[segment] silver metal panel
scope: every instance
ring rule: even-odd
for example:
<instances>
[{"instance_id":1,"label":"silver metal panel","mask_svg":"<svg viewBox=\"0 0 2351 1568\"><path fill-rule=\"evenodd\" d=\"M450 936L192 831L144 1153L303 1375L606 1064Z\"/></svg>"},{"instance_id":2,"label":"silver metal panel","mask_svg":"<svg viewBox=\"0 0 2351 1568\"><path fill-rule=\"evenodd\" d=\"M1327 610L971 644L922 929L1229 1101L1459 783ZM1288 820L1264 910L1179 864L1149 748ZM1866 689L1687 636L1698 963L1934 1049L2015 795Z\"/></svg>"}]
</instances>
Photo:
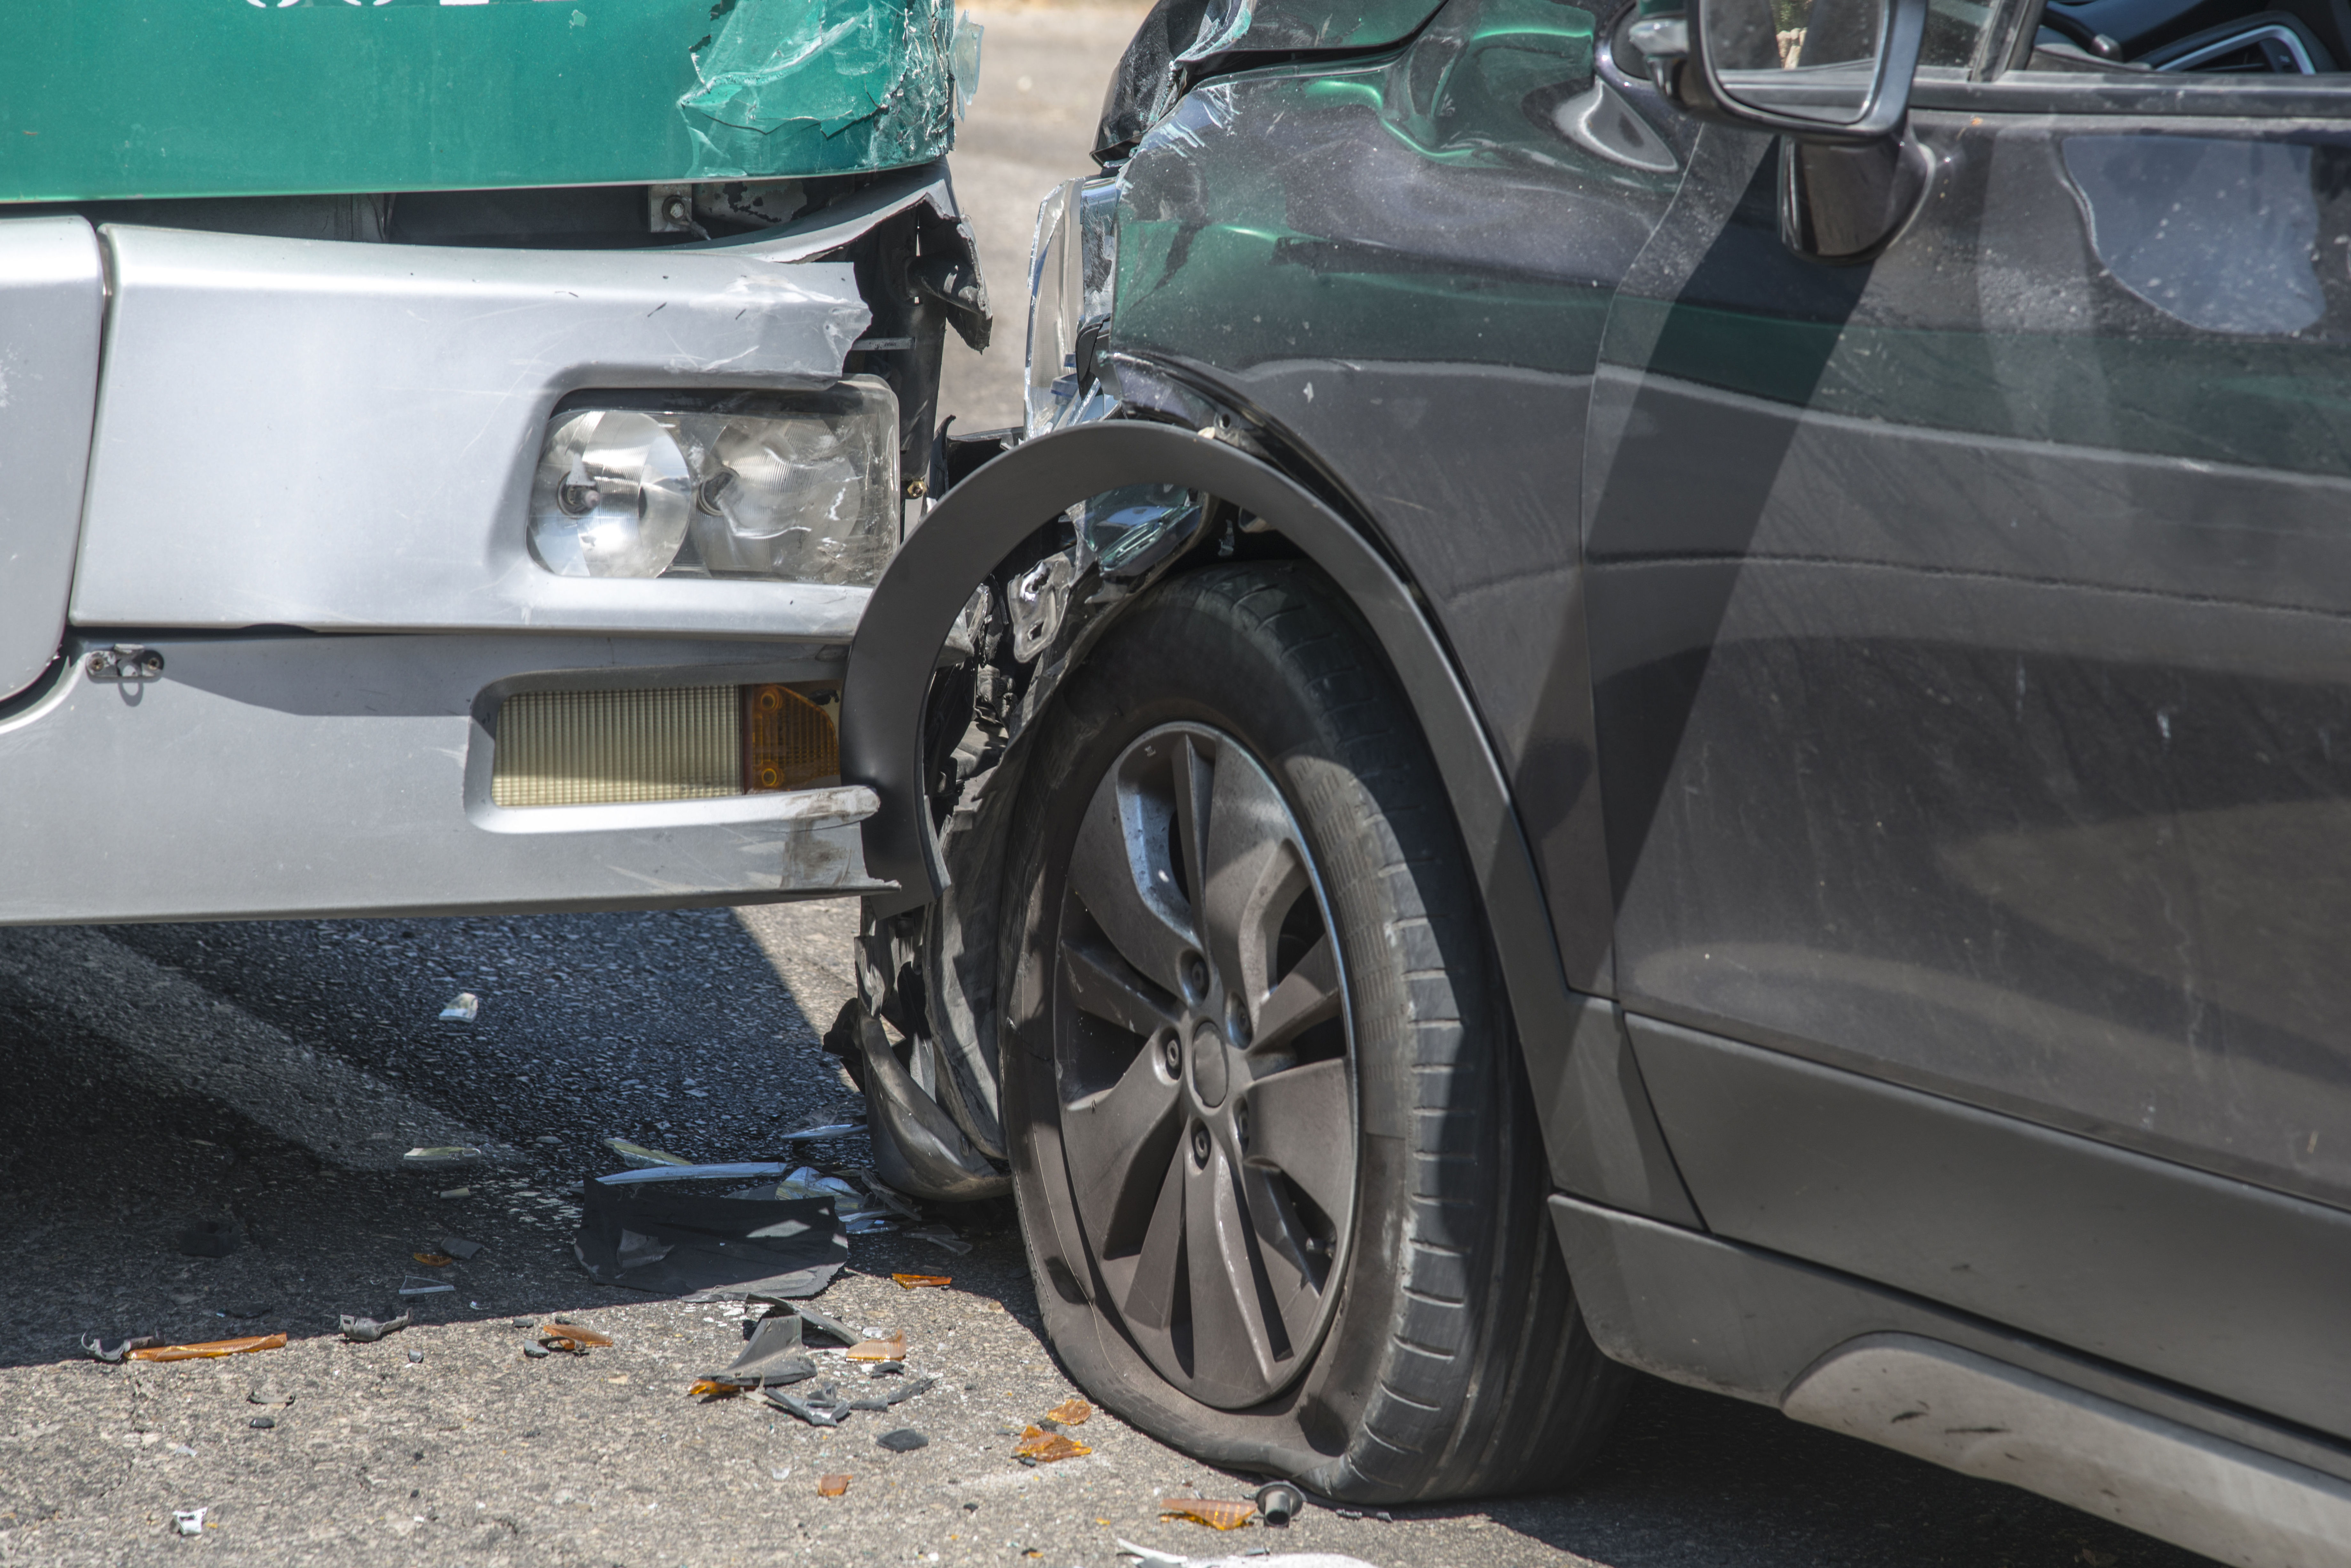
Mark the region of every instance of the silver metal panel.
<instances>
[{"instance_id":1,"label":"silver metal panel","mask_svg":"<svg viewBox=\"0 0 2351 1568\"><path fill-rule=\"evenodd\" d=\"M107 226L114 287L72 618L78 626L449 630L540 629L847 637L863 607L866 589L732 580L566 579L545 570L527 552L528 484L550 410L565 393L586 388L742 388L824 385L870 319L848 263L778 264L748 253L528 251L365 245Z\"/></svg>"},{"instance_id":2,"label":"silver metal panel","mask_svg":"<svg viewBox=\"0 0 2351 1568\"><path fill-rule=\"evenodd\" d=\"M0 221L0 698L30 685L58 652L71 581L98 376L105 284L98 240L88 224L78 216Z\"/></svg>"},{"instance_id":3,"label":"silver metal panel","mask_svg":"<svg viewBox=\"0 0 2351 1568\"><path fill-rule=\"evenodd\" d=\"M842 665L812 648L714 641L495 636L324 636L290 632L149 640L165 662L154 679L94 681L76 663L39 701L0 723L0 924L657 906L869 890L856 823L875 808L872 792L858 787L653 804L505 810L490 804L493 715L508 692L534 688L837 679Z\"/></svg>"},{"instance_id":4,"label":"silver metal panel","mask_svg":"<svg viewBox=\"0 0 2351 1568\"><path fill-rule=\"evenodd\" d=\"M2023 1488L2239 1568L2341 1568L2351 1563L2351 1484L1956 1347L1908 1334L1890 1333L1865 1337L1832 1354L1790 1389L1782 1408L1796 1419L1896 1448L1949 1469Z\"/></svg>"}]
</instances>

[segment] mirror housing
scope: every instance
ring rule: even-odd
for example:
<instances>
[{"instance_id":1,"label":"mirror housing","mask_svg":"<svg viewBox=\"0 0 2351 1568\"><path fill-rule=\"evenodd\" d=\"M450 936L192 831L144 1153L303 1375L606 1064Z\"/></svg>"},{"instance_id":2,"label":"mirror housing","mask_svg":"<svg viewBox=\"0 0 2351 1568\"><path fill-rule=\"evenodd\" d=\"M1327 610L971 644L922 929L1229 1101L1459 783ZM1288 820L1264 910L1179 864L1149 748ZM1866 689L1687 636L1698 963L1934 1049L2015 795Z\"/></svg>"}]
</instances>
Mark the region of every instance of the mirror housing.
<instances>
[{"instance_id":1,"label":"mirror housing","mask_svg":"<svg viewBox=\"0 0 2351 1568\"><path fill-rule=\"evenodd\" d=\"M1758 70L1721 57L1725 38L1772 38L1773 0L1687 0L1687 12L1644 0L1640 16L1628 27L1627 41L1645 57L1652 81L1665 96L1698 119L1782 134L1809 144L1852 146L1900 139L1905 131L1909 91L1924 39L1928 0L1884 0L1871 57L1835 65L1839 85L1860 93L1852 113L1825 117L1816 109L1806 113L1800 96L1780 89L1801 86L1795 70Z\"/></svg>"}]
</instances>

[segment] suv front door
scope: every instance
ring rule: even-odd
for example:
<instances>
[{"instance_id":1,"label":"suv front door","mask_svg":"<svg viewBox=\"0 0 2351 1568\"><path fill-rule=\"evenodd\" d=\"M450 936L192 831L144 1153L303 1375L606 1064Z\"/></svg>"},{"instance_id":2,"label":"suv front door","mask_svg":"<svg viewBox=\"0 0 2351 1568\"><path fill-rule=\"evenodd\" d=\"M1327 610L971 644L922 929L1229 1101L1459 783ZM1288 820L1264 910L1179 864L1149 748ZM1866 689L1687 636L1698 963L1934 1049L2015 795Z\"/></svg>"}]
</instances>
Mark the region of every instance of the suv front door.
<instances>
[{"instance_id":1,"label":"suv front door","mask_svg":"<svg viewBox=\"0 0 2351 1568\"><path fill-rule=\"evenodd\" d=\"M2341 1355L2304 1364L2299 1389L2252 1354L2302 1337L2247 1302L2294 1271L2284 1237L2335 1237L2351 1197L2351 971L2333 950L2351 919L2351 82L2022 71L1988 82L1980 66L1919 80L1910 126L1936 164L1918 213L1873 263L1830 267L1782 243L1781 145L1760 133L1708 125L1674 208L1614 307L1593 406L1585 526L1599 744L1617 902L1615 983L1628 1010L1937 1096L1931 1149L1748 1103L1747 1167L1734 1183L1694 1107L1685 1035L1635 1023L1635 1044L1699 1206L1716 1228L1875 1277L2340 1432ZM2011 1177L2028 1145L2089 1167L2098 1145L2143 1154L2100 1219L2055 1194L2017 1214ZM2133 1312L2144 1289L2195 1296L2233 1325L2190 1349ZM1802 1218L1768 1200L1762 1167L1841 1191ZM1789 1107L1825 1104L1840 1074L1787 1081ZM2203 1230L2153 1194L2211 1197Z\"/></svg>"}]
</instances>

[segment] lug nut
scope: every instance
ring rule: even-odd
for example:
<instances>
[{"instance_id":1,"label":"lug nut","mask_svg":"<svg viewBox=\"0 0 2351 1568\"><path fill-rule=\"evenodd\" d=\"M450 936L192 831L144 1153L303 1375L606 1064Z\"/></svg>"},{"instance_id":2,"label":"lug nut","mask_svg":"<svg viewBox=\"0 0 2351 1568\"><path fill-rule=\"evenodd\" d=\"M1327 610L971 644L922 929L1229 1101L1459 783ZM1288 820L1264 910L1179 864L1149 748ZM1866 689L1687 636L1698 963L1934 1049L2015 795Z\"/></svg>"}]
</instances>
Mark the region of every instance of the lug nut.
<instances>
[{"instance_id":1,"label":"lug nut","mask_svg":"<svg viewBox=\"0 0 2351 1568\"><path fill-rule=\"evenodd\" d=\"M1171 1077L1181 1076L1181 1049L1179 1038L1171 1033L1165 1040L1162 1047L1163 1058L1167 1071Z\"/></svg>"},{"instance_id":2,"label":"lug nut","mask_svg":"<svg viewBox=\"0 0 2351 1568\"><path fill-rule=\"evenodd\" d=\"M1233 1113L1236 1143L1246 1148L1249 1136L1249 1118L1246 1101L1236 1102Z\"/></svg>"},{"instance_id":3,"label":"lug nut","mask_svg":"<svg viewBox=\"0 0 2351 1568\"><path fill-rule=\"evenodd\" d=\"M1198 955L1186 955L1182 964L1183 981L1187 991L1196 998L1207 992L1207 974L1206 964Z\"/></svg>"},{"instance_id":4,"label":"lug nut","mask_svg":"<svg viewBox=\"0 0 2351 1568\"><path fill-rule=\"evenodd\" d=\"M1208 1163L1211 1148L1209 1134L1204 1125L1195 1124L1191 1136L1192 1154L1196 1164L1204 1167Z\"/></svg>"}]
</instances>

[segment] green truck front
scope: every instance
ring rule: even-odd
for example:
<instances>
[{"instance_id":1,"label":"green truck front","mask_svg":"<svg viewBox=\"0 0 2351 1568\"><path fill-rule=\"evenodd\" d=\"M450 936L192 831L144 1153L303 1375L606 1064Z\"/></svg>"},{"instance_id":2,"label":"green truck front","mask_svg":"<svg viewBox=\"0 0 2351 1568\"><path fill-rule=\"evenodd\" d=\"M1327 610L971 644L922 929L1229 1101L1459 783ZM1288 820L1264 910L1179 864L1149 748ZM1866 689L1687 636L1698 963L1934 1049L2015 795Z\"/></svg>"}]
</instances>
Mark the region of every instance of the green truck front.
<instances>
[{"instance_id":1,"label":"green truck front","mask_svg":"<svg viewBox=\"0 0 2351 1568\"><path fill-rule=\"evenodd\" d=\"M855 831L871 794L841 783L831 726L844 651L871 588L923 502L944 333L985 344L987 301L944 162L977 70L977 34L935 0L104 0L17 16L0 68L0 923L664 904L850 892L868 885Z\"/></svg>"}]
</instances>

